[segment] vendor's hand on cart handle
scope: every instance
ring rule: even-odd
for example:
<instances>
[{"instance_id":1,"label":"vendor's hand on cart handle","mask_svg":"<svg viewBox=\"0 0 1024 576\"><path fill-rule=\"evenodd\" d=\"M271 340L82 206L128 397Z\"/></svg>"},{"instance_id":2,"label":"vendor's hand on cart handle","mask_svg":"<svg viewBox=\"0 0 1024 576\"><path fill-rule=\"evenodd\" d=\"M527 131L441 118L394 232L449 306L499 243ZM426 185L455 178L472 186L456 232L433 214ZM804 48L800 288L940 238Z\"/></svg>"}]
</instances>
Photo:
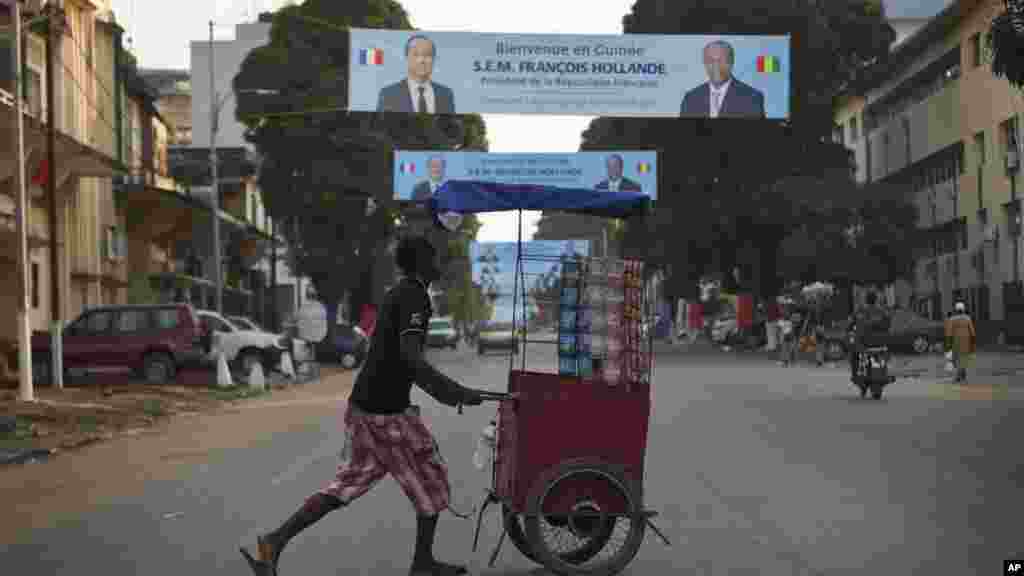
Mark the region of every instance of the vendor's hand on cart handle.
<instances>
[{"instance_id":1,"label":"vendor's hand on cart handle","mask_svg":"<svg viewBox=\"0 0 1024 576\"><path fill-rule=\"evenodd\" d=\"M492 401L497 402L515 400L518 398L518 394L514 393L507 393L487 391L478 391L481 398L485 401Z\"/></svg>"},{"instance_id":2,"label":"vendor's hand on cart handle","mask_svg":"<svg viewBox=\"0 0 1024 576\"><path fill-rule=\"evenodd\" d=\"M478 397L480 403L488 401L498 402L515 400L518 398L518 394L514 393L505 393L480 390L473 390L474 395ZM463 405L478 405L479 403L464 402L458 404L458 413L463 415Z\"/></svg>"}]
</instances>

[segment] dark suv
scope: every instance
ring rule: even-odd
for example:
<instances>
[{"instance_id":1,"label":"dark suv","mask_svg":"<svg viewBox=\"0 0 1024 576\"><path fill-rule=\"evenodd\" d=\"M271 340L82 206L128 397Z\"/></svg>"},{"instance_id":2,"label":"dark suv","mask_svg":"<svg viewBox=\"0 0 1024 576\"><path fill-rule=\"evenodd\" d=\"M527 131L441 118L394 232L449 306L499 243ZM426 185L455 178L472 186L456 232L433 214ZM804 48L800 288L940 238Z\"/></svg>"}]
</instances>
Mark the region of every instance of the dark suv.
<instances>
[{"instance_id":1,"label":"dark suv","mask_svg":"<svg viewBox=\"0 0 1024 576\"><path fill-rule=\"evenodd\" d=\"M65 378L91 373L96 374L126 373L143 376L147 383L160 384L173 381L179 368L199 364L202 358L203 346L198 318L189 304L164 304L133 306L107 306L88 309L64 328L62 341ZM32 335L33 372L39 382L50 382L50 335L44 332Z\"/></svg>"}]
</instances>

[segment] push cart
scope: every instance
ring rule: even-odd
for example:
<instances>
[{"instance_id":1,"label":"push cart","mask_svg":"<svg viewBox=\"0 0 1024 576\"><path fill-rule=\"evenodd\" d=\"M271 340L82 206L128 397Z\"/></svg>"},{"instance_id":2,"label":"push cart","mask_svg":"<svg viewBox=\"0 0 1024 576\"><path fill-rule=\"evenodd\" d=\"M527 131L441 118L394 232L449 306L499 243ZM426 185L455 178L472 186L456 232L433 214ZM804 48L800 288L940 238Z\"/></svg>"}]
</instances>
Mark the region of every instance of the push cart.
<instances>
[{"instance_id":1,"label":"push cart","mask_svg":"<svg viewBox=\"0 0 1024 576\"><path fill-rule=\"evenodd\" d=\"M563 282L582 279L591 269L600 268L606 294L622 294L622 299L584 307L586 286L577 283L574 290L563 289L559 310L589 310L576 316L576 341L530 340L529 321L522 317L519 302L513 304L515 333L523 353L511 356L507 393L486 393L485 400L498 402L491 486L479 511L473 545L476 551L484 512L493 503L501 512L503 530L489 562L493 566L506 535L522 554L553 572L566 575L582 574L608 576L621 572L636 556L648 527L668 545L668 541L650 520L657 514L645 507L643 473L651 404L652 340L640 341L644 294L641 263L589 258L562 259ZM439 222L459 221L452 214L512 210L520 212L514 299L526 301L525 264L532 256L523 253L521 214L523 210L566 211L609 217L625 217L642 213L649 201L644 194L585 190L554 190L538 187L449 180L429 202ZM529 344L535 351L558 346L560 356L550 372L526 369ZM594 340L604 337L609 348L613 331L617 349L600 351ZM603 313L608 331L602 336L594 317ZM577 358L576 369L566 369L565 356Z\"/></svg>"}]
</instances>

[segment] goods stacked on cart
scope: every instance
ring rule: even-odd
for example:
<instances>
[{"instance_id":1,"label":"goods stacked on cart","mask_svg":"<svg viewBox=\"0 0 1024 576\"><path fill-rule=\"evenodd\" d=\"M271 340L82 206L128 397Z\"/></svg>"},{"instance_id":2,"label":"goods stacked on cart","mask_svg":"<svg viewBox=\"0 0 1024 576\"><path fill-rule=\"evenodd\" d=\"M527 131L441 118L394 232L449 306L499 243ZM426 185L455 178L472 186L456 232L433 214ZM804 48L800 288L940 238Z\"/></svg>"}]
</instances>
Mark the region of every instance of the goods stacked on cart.
<instances>
[{"instance_id":1,"label":"goods stacked on cart","mask_svg":"<svg viewBox=\"0 0 1024 576\"><path fill-rule=\"evenodd\" d=\"M601 380L613 385L645 381L650 374L650 359L644 348L641 336L641 312L643 303L642 262L593 258L574 260L562 265L559 334L559 374Z\"/></svg>"}]
</instances>

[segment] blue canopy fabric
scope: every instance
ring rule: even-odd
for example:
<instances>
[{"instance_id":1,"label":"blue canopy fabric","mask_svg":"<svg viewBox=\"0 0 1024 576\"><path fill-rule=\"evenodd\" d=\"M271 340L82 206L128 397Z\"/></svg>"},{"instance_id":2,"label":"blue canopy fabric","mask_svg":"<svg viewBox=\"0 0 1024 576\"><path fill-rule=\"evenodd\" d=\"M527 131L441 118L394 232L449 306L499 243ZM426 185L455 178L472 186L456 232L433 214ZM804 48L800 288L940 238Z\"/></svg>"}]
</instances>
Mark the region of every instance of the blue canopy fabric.
<instances>
[{"instance_id":1,"label":"blue canopy fabric","mask_svg":"<svg viewBox=\"0 0 1024 576\"><path fill-rule=\"evenodd\" d=\"M449 180L439 187L429 203L433 214L452 212L463 214L504 211L560 211L612 218L624 218L643 212L651 201L645 194L636 192L614 192L575 188L565 188L528 184L513 184L468 180Z\"/></svg>"}]
</instances>

